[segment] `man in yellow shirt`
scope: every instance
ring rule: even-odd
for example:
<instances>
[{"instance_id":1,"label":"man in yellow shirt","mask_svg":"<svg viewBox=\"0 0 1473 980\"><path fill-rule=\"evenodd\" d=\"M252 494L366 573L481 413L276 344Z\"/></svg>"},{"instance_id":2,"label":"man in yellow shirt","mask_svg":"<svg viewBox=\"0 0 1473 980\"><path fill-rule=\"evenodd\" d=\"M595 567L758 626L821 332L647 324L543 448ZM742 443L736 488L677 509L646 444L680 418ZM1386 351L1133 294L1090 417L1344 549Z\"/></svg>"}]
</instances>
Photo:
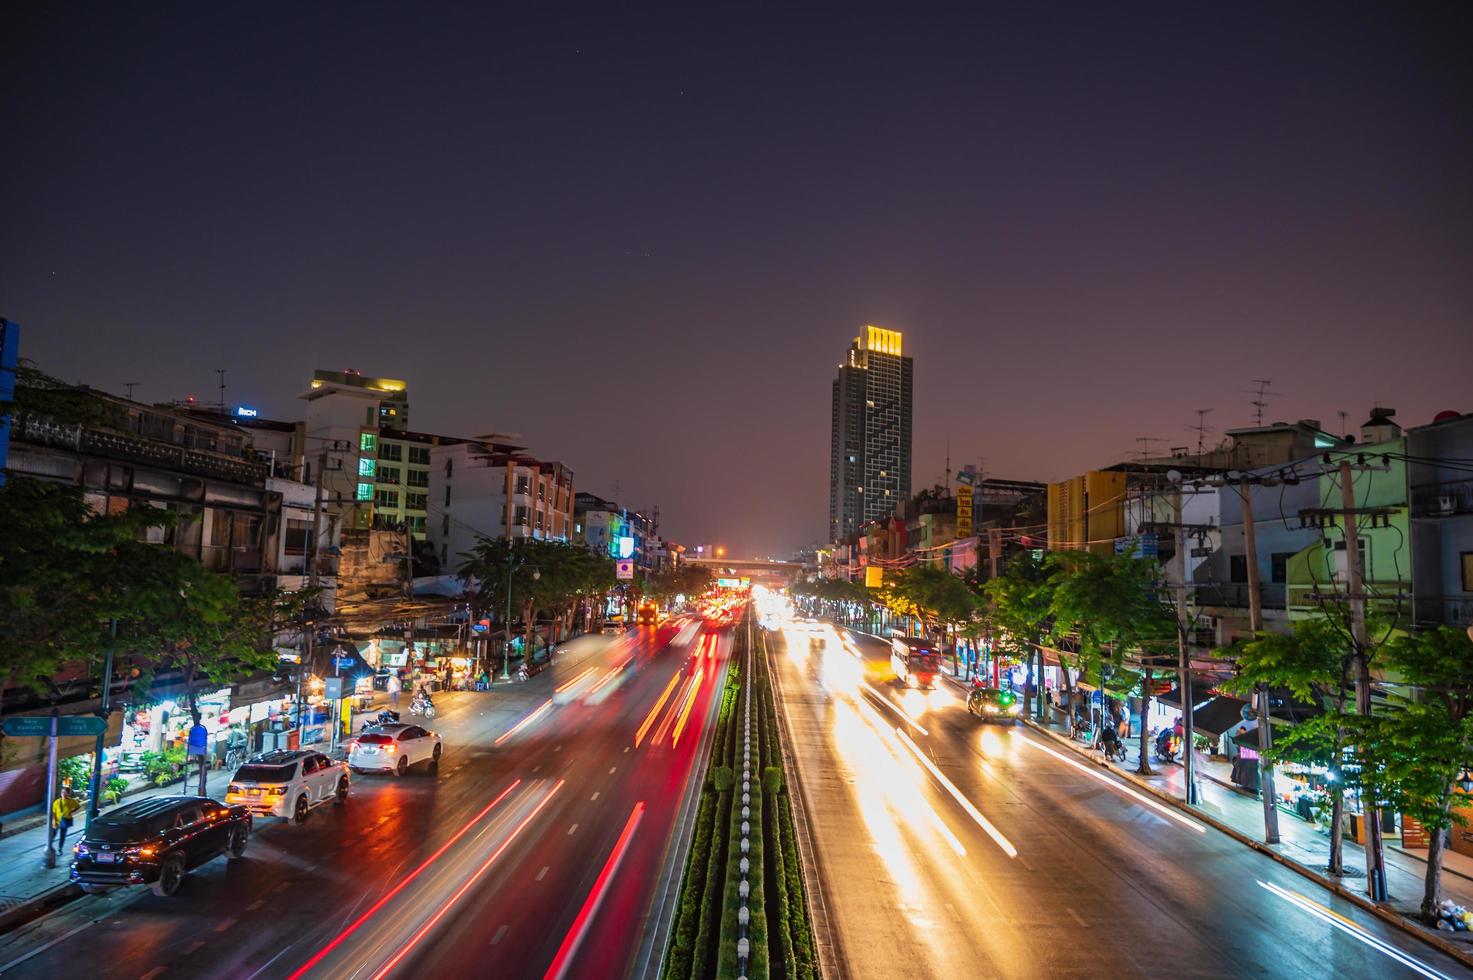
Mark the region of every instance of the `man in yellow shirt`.
<instances>
[{"instance_id":1,"label":"man in yellow shirt","mask_svg":"<svg viewBox=\"0 0 1473 980\"><path fill-rule=\"evenodd\" d=\"M62 854L65 850L65 838L73 823L74 815L82 809L82 803L74 797L70 787L63 787L60 795L53 801L52 812L53 826L57 829L58 835L57 853Z\"/></svg>"}]
</instances>

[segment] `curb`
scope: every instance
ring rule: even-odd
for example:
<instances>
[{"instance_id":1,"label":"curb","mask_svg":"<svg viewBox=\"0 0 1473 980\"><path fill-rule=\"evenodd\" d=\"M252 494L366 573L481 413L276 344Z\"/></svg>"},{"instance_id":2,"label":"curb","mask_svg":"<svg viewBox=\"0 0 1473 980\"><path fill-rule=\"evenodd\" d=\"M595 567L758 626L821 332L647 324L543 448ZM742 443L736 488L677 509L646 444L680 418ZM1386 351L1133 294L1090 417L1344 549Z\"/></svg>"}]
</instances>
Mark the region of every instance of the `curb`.
<instances>
[{"instance_id":1,"label":"curb","mask_svg":"<svg viewBox=\"0 0 1473 980\"><path fill-rule=\"evenodd\" d=\"M1029 719L1020 719L1030 728L1069 748L1075 755L1123 779L1160 800L1246 845L1364 910L1473 968L1473 951L1445 940L1392 909L1374 902L1356 892L1347 889L1338 882L1277 852L1265 844L1250 837L1215 818L1187 806L1182 800L1162 792L1145 781L1096 759L1092 754L1080 750L1077 743Z\"/></svg>"},{"instance_id":2,"label":"curb","mask_svg":"<svg viewBox=\"0 0 1473 980\"><path fill-rule=\"evenodd\" d=\"M78 885L68 880L38 893L20 904L0 915L0 935L5 934L81 897L83 893Z\"/></svg>"}]
</instances>

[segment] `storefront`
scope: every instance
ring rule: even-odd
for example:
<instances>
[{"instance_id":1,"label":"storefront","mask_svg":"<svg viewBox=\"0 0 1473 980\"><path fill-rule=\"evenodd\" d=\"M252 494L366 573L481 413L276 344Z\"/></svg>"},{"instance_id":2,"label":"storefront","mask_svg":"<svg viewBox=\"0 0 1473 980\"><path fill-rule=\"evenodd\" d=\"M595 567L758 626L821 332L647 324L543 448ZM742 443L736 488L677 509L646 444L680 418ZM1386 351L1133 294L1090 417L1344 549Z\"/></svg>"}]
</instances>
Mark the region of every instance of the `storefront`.
<instances>
[{"instance_id":1,"label":"storefront","mask_svg":"<svg viewBox=\"0 0 1473 980\"><path fill-rule=\"evenodd\" d=\"M124 773L142 771L145 753L159 753L184 748L193 722L186 699L180 694L151 704L124 706L122 735L116 758L118 770ZM231 691L229 687L198 694L195 700L213 750L216 741L228 735ZM105 753L104 766L109 761Z\"/></svg>"}]
</instances>

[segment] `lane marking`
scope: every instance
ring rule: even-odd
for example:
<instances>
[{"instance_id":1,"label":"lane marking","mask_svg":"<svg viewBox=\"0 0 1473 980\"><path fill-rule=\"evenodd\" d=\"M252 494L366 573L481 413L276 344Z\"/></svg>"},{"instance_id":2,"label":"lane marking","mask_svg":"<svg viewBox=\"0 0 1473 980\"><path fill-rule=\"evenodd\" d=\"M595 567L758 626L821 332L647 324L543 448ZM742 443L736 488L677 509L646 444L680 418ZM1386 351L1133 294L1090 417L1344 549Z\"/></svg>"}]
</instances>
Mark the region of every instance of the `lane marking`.
<instances>
[{"instance_id":1,"label":"lane marking","mask_svg":"<svg viewBox=\"0 0 1473 980\"><path fill-rule=\"evenodd\" d=\"M493 744L498 746L503 741L515 734L553 706L553 700L549 699L510 729L495 740Z\"/></svg>"},{"instance_id":2,"label":"lane marking","mask_svg":"<svg viewBox=\"0 0 1473 980\"><path fill-rule=\"evenodd\" d=\"M1088 924L1079 914L1074 908L1066 906L1066 911L1076 922L1079 926L1087 928Z\"/></svg>"},{"instance_id":3,"label":"lane marking","mask_svg":"<svg viewBox=\"0 0 1473 980\"><path fill-rule=\"evenodd\" d=\"M373 976L373 980L380 980L392 971L415 947L514 841L524 828L533 820L564 785L566 781L560 781L552 789L517 826L505 840L459 889L386 965Z\"/></svg>"},{"instance_id":4,"label":"lane marking","mask_svg":"<svg viewBox=\"0 0 1473 980\"><path fill-rule=\"evenodd\" d=\"M165 967L161 966L154 967L155 968L140 976L139 980L152 980L165 972Z\"/></svg>"},{"instance_id":5,"label":"lane marking","mask_svg":"<svg viewBox=\"0 0 1473 980\"><path fill-rule=\"evenodd\" d=\"M644 804L641 800L636 804L599 876L569 930L544 976L544 980L555 980L566 975L572 959L607 890L610 881L625 853L644 811Z\"/></svg>"},{"instance_id":6,"label":"lane marking","mask_svg":"<svg viewBox=\"0 0 1473 980\"><path fill-rule=\"evenodd\" d=\"M1448 976L1371 934L1355 922L1304 896L1268 882L1257 880L1257 884L1315 917L1389 957L1430 980L1452 980Z\"/></svg>"},{"instance_id":7,"label":"lane marking","mask_svg":"<svg viewBox=\"0 0 1473 980\"><path fill-rule=\"evenodd\" d=\"M503 924L496 932L493 937L490 944L495 945L499 943L500 941L508 931L509 927L507 924Z\"/></svg>"},{"instance_id":8,"label":"lane marking","mask_svg":"<svg viewBox=\"0 0 1473 980\"><path fill-rule=\"evenodd\" d=\"M617 767L611 767L609 771L610 776L611 775L613 774L617 771Z\"/></svg>"},{"instance_id":9,"label":"lane marking","mask_svg":"<svg viewBox=\"0 0 1473 980\"><path fill-rule=\"evenodd\" d=\"M570 836L576 832L579 826L577 823L573 823L569 828L566 835Z\"/></svg>"},{"instance_id":10,"label":"lane marking","mask_svg":"<svg viewBox=\"0 0 1473 980\"><path fill-rule=\"evenodd\" d=\"M196 952L205 945L205 941L199 939L184 950L184 955L190 955Z\"/></svg>"},{"instance_id":11,"label":"lane marking","mask_svg":"<svg viewBox=\"0 0 1473 980\"><path fill-rule=\"evenodd\" d=\"M533 768L532 771L533 774L540 772L543 765L539 764Z\"/></svg>"},{"instance_id":12,"label":"lane marking","mask_svg":"<svg viewBox=\"0 0 1473 980\"><path fill-rule=\"evenodd\" d=\"M534 880L539 881L543 880L551 866L543 866L537 874Z\"/></svg>"},{"instance_id":13,"label":"lane marking","mask_svg":"<svg viewBox=\"0 0 1473 980\"><path fill-rule=\"evenodd\" d=\"M214 931L218 933L225 931L234 925L238 921L236 917L231 917L224 920L218 925L215 927Z\"/></svg>"},{"instance_id":14,"label":"lane marking","mask_svg":"<svg viewBox=\"0 0 1473 980\"><path fill-rule=\"evenodd\" d=\"M597 791L592 794L589 801L597 801L601 793Z\"/></svg>"},{"instance_id":15,"label":"lane marking","mask_svg":"<svg viewBox=\"0 0 1473 980\"><path fill-rule=\"evenodd\" d=\"M259 899L247 906L246 911L250 912L261 908L265 903L265 899Z\"/></svg>"},{"instance_id":16,"label":"lane marking","mask_svg":"<svg viewBox=\"0 0 1473 980\"><path fill-rule=\"evenodd\" d=\"M1044 752L1100 781L1115 790L1133 798L1157 811L1163 815L1199 833L1205 834L1205 826L1196 823L1177 811L1100 773L1089 767L1029 738L1020 738L1022 743Z\"/></svg>"},{"instance_id":17,"label":"lane marking","mask_svg":"<svg viewBox=\"0 0 1473 980\"><path fill-rule=\"evenodd\" d=\"M304 975L360 927L399 892L437 860L461 837L520 785L522 781L518 778L469 821L435 852L329 943L304 964L289 976L289 980L297 980Z\"/></svg>"},{"instance_id":18,"label":"lane marking","mask_svg":"<svg viewBox=\"0 0 1473 980\"><path fill-rule=\"evenodd\" d=\"M894 732L928 770L986 833L1010 858L1016 858L1019 854L1013 844L988 820L980 812L919 748L901 728L897 727Z\"/></svg>"},{"instance_id":19,"label":"lane marking","mask_svg":"<svg viewBox=\"0 0 1473 980\"><path fill-rule=\"evenodd\" d=\"M677 670L661 695L637 731L634 742L635 747L640 745L645 735L682 675L681 671Z\"/></svg>"}]
</instances>

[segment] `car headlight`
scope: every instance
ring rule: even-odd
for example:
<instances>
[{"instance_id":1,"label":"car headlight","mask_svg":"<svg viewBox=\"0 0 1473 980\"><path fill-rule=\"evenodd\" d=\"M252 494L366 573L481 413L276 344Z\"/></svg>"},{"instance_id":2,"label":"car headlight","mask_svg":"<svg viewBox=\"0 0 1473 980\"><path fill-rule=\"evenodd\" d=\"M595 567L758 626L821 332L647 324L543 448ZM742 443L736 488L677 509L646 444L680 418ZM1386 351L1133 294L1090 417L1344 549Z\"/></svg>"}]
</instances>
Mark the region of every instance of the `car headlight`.
<instances>
[{"instance_id":1,"label":"car headlight","mask_svg":"<svg viewBox=\"0 0 1473 980\"><path fill-rule=\"evenodd\" d=\"M990 714L994 714L998 713L998 707L994 704L987 704L984 709L986 713Z\"/></svg>"}]
</instances>

